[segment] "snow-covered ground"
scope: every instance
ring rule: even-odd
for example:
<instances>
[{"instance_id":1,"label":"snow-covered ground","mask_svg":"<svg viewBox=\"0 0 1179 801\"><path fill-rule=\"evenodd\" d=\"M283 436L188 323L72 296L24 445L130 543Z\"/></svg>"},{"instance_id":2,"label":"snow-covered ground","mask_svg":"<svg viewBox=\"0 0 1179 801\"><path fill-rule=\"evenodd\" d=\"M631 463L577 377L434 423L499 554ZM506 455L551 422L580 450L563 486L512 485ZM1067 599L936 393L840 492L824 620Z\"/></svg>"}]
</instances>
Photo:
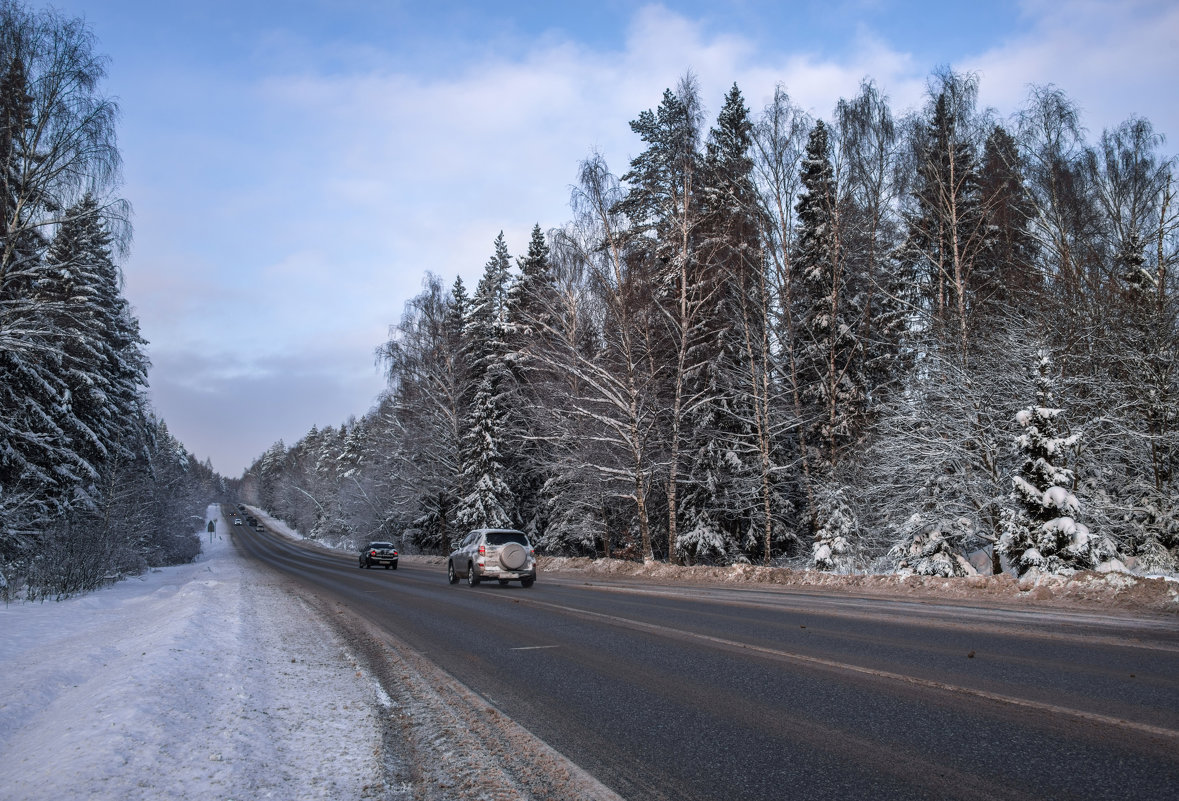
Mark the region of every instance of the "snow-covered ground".
<instances>
[{"instance_id":1,"label":"snow-covered ground","mask_svg":"<svg viewBox=\"0 0 1179 801\"><path fill-rule=\"evenodd\" d=\"M361 672L337 634L314 615L292 613L292 599L276 584L234 556L227 537L206 537L205 550L195 563L156 570L89 595L57 603L11 605L0 612L0 795L6 799L258 799L363 798L384 781L377 686ZM218 532L227 533L226 522L218 521Z\"/></svg>"},{"instance_id":2,"label":"snow-covered ground","mask_svg":"<svg viewBox=\"0 0 1179 801\"><path fill-rule=\"evenodd\" d=\"M156 570L91 594L57 603L17 604L0 609L0 799L7 801L135 800L218 801L254 799L423 799L427 801L483 799L618 799L615 795L503 715L486 714L488 703L413 652L388 639L374 639L360 628L348 629L346 614L328 615L285 587L278 575L239 558L229 541L230 525L210 506L218 531L193 564Z\"/></svg>"},{"instance_id":3,"label":"snow-covered ground","mask_svg":"<svg viewBox=\"0 0 1179 801\"><path fill-rule=\"evenodd\" d=\"M1065 576L1031 572L1020 579L1008 574L944 578L927 576L884 574L843 574L752 565L683 567L660 562L645 564L627 560L560 557L543 557L537 561L542 572L638 577L648 581L774 585L806 590L815 589L902 599L926 599L1026 607L1081 609L1171 615L1179 614L1179 582L1173 576L1141 576L1122 571L1080 571Z\"/></svg>"}]
</instances>

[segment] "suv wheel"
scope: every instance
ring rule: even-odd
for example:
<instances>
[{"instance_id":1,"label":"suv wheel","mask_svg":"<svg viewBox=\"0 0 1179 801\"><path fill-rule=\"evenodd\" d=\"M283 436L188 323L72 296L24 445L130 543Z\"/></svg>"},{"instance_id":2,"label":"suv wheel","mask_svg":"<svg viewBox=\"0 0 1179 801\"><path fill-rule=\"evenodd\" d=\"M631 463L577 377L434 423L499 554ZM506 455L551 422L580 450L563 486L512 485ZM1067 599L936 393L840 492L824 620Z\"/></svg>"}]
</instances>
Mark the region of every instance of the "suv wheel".
<instances>
[{"instance_id":1,"label":"suv wheel","mask_svg":"<svg viewBox=\"0 0 1179 801\"><path fill-rule=\"evenodd\" d=\"M473 564L468 564L468 570L467 579L469 586L477 586L480 582L481 578L477 575Z\"/></svg>"},{"instance_id":2,"label":"suv wheel","mask_svg":"<svg viewBox=\"0 0 1179 801\"><path fill-rule=\"evenodd\" d=\"M459 579L454 570L453 562L448 562L448 567L447 571L448 583L452 584L452 585L457 583Z\"/></svg>"},{"instance_id":3,"label":"suv wheel","mask_svg":"<svg viewBox=\"0 0 1179 801\"><path fill-rule=\"evenodd\" d=\"M522 587L527 588L532 587L535 581L535 578L522 578L521 583Z\"/></svg>"}]
</instances>

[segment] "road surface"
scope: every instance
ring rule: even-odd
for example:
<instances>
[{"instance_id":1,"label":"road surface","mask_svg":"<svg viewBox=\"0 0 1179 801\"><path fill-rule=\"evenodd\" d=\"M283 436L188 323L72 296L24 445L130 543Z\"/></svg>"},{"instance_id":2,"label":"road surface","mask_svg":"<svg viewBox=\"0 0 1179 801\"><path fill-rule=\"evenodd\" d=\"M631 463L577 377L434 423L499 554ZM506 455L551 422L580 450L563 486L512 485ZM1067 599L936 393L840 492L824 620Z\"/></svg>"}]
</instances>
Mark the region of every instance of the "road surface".
<instances>
[{"instance_id":1,"label":"road surface","mask_svg":"<svg viewBox=\"0 0 1179 801\"><path fill-rule=\"evenodd\" d=\"M399 571L359 570L355 556L328 552L245 527L233 529L238 548L339 608L387 631L626 799L927 799L1175 798L1179 782L1179 636L1175 619L1027 611L859 598L761 587L671 586L616 579L600 581L543 572L534 587L447 585L444 567L402 560Z\"/></svg>"}]
</instances>

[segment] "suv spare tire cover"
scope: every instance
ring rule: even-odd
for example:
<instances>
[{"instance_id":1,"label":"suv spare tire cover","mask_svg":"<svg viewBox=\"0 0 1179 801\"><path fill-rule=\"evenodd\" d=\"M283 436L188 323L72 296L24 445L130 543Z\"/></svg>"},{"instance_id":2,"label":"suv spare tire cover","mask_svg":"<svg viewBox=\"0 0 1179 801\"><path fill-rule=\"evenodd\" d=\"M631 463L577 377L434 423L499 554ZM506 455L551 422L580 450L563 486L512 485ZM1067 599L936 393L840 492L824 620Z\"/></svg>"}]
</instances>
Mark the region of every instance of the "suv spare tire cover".
<instances>
[{"instance_id":1,"label":"suv spare tire cover","mask_svg":"<svg viewBox=\"0 0 1179 801\"><path fill-rule=\"evenodd\" d=\"M525 548L517 543L509 543L500 550L499 559L502 566L510 570L516 570L522 567L526 563L527 555Z\"/></svg>"}]
</instances>

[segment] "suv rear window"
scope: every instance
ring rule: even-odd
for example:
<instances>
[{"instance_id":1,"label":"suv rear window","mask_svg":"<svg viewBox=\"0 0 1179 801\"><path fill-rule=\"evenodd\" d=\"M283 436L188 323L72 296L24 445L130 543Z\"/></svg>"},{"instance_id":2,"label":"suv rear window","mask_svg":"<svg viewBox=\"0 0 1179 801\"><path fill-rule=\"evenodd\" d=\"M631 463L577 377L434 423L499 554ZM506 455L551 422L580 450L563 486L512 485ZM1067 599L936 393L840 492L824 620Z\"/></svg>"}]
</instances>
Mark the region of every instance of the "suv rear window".
<instances>
[{"instance_id":1,"label":"suv rear window","mask_svg":"<svg viewBox=\"0 0 1179 801\"><path fill-rule=\"evenodd\" d=\"M527 547L529 544L527 538L523 533L517 532L490 532L486 534L487 545L499 546L511 543L517 543Z\"/></svg>"}]
</instances>

